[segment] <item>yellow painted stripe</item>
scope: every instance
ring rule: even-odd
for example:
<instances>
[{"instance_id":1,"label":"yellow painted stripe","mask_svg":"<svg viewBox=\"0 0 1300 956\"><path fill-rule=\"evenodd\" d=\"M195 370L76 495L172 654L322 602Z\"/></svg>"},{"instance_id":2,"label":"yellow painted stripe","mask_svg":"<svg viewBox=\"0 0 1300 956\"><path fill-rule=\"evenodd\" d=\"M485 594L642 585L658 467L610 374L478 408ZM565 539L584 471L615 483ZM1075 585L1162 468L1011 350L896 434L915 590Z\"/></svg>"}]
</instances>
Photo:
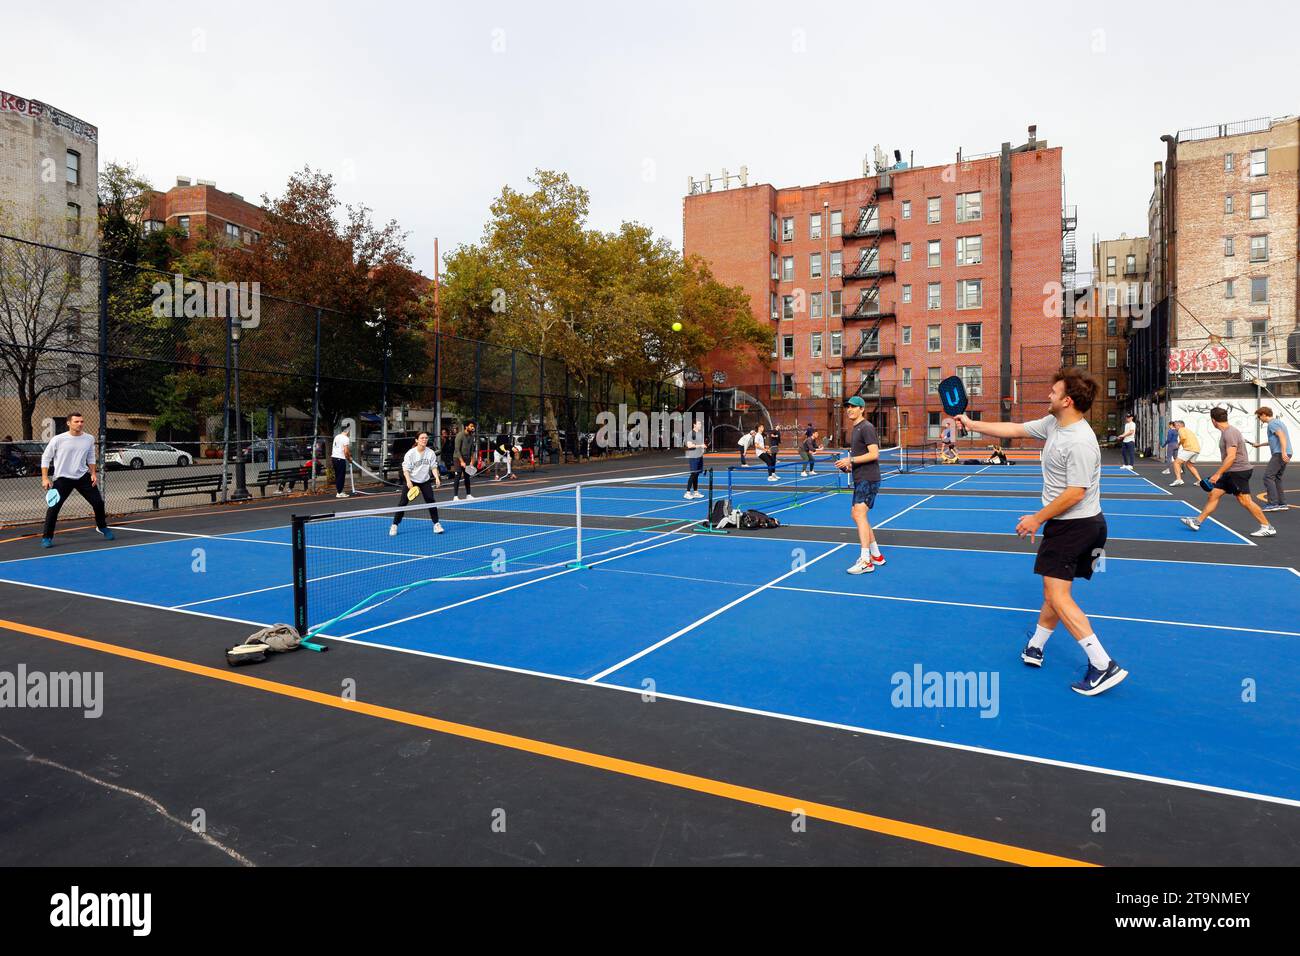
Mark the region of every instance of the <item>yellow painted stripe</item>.
<instances>
[{"instance_id":1,"label":"yellow painted stripe","mask_svg":"<svg viewBox=\"0 0 1300 956\"><path fill-rule=\"evenodd\" d=\"M627 760L360 701L349 701L339 696L254 677L241 671L222 669L1 619L0 628L255 689L307 702L419 728L713 796L790 813L801 812L808 817L1003 862L1029 866L1095 866L1090 863L825 804L810 801Z\"/></svg>"}]
</instances>

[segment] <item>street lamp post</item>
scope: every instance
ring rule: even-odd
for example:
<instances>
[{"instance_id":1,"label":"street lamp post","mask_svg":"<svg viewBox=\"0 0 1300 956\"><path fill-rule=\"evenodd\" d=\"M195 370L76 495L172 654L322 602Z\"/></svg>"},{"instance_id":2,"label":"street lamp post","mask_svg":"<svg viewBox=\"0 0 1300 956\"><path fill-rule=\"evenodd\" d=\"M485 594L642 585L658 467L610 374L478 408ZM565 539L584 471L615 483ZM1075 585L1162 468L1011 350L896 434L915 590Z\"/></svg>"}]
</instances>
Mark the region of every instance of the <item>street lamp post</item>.
<instances>
[{"instance_id":1,"label":"street lamp post","mask_svg":"<svg viewBox=\"0 0 1300 956\"><path fill-rule=\"evenodd\" d=\"M231 314L229 321L229 327L232 352L232 362L234 401L235 439L235 488L230 495L230 500L246 500L251 497L247 487L245 462L242 444L242 419L240 400L239 353L242 325L239 315Z\"/></svg>"}]
</instances>

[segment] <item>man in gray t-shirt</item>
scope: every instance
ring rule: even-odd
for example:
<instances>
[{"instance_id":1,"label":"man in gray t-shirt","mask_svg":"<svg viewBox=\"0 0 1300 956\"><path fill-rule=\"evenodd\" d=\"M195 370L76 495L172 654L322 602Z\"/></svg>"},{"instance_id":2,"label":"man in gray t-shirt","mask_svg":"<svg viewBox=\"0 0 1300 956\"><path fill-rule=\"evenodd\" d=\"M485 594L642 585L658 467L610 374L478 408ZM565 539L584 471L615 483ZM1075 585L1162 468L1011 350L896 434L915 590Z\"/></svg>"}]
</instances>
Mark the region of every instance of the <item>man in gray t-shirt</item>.
<instances>
[{"instance_id":1,"label":"man in gray t-shirt","mask_svg":"<svg viewBox=\"0 0 1300 956\"><path fill-rule=\"evenodd\" d=\"M1251 537L1270 537L1277 533L1250 494L1250 484L1253 468L1248 456L1245 442L1239 430L1228 423L1228 409L1217 407L1210 410L1211 423L1220 431L1221 462L1218 470L1210 477L1202 480L1202 485L1209 485L1209 498L1204 508L1195 518L1185 517L1179 520L1193 531L1199 531L1202 523L1214 512L1224 494L1231 494L1260 524L1259 529L1251 533Z\"/></svg>"},{"instance_id":2,"label":"man in gray t-shirt","mask_svg":"<svg viewBox=\"0 0 1300 956\"><path fill-rule=\"evenodd\" d=\"M845 413L851 427L849 455L836 460L836 467L843 472L850 472L853 489L850 514L857 530L861 549L859 559L846 570L851 574L873 573L876 567L883 566L886 562L869 522L869 511L873 507L882 482L879 461L879 439L873 424L865 418L865 400L855 394L845 404Z\"/></svg>"},{"instance_id":3,"label":"man in gray t-shirt","mask_svg":"<svg viewBox=\"0 0 1300 956\"><path fill-rule=\"evenodd\" d=\"M47 507L41 541L42 548L52 547L56 523L61 507L75 488L92 507L98 532L111 541L115 535L107 525L104 502L98 488L94 438L84 433L84 417L78 413L72 413L67 417L68 431L57 435L48 442L42 454L42 485L48 492L52 490L58 495Z\"/></svg>"},{"instance_id":4,"label":"man in gray t-shirt","mask_svg":"<svg viewBox=\"0 0 1300 956\"><path fill-rule=\"evenodd\" d=\"M1092 697L1118 685L1129 675L1105 652L1088 619L1070 593L1074 577L1091 578L1095 562L1103 556L1108 532L1100 504L1100 449L1086 415L1097 395L1098 383L1071 366L1056 373L1048 398L1050 415L1029 423L975 421L962 414L957 421L968 430L1002 439L1035 438L1045 442L1042 454L1043 491L1041 508L1036 514L1020 516L1015 532L1032 540L1041 527L1043 534L1033 570L1043 579L1043 601L1036 628L1020 655L1025 665L1042 667L1045 644L1058 623L1063 623L1088 656L1089 665L1083 679L1071 685L1074 691ZM978 601L978 586L966 589Z\"/></svg>"}]
</instances>

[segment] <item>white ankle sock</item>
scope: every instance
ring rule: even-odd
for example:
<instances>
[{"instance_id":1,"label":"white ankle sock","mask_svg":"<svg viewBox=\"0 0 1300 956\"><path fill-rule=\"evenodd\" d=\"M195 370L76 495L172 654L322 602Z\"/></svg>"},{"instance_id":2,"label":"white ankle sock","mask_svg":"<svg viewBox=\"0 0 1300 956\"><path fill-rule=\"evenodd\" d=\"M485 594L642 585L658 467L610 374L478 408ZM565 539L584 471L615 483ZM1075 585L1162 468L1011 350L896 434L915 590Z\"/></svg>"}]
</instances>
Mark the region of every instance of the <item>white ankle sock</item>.
<instances>
[{"instance_id":1,"label":"white ankle sock","mask_svg":"<svg viewBox=\"0 0 1300 956\"><path fill-rule=\"evenodd\" d=\"M1091 665L1101 670L1105 670L1111 661L1094 632L1079 643L1087 654Z\"/></svg>"},{"instance_id":2,"label":"white ankle sock","mask_svg":"<svg viewBox=\"0 0 1300 956\"><path fill-rule=\"evenodd\" d=\"M869 547L870 553L873 557L881 557L881 552L878 544L879 543L873 540Z\"/></svg>"},{"instance_id":3,"label":"white ankle sock","mask_svg":"<svg viewBox=\"0 0 1300 956\"><path fill-rule=\"evenodd\" d=\"M1041 650L1045 645L1053 632L1052 630L1040 626L1037 626L1033 635L1029 642L1031 647Z\"/></svg>"}]
</instances>

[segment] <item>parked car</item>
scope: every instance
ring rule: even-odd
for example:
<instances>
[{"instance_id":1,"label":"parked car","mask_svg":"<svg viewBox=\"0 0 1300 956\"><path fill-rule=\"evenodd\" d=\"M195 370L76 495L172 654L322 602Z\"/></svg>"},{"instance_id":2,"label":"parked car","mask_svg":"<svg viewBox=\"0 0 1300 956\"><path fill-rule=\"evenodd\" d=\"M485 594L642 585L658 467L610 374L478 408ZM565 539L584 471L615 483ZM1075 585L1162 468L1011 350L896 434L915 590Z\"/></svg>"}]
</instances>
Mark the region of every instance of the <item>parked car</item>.
<instances>
[{"instance_id":1,"label":"parked car","mask_svg":"<svg viewBox=\"0 0 1300 956\"><path fill-rule=\"evenodd\" d=\"M169 444L156 442L131 443L121 448L110 450L105 457L105 466L109 468L124 468L139 469L145 467L174 466L183 467L193 463L192 455Z\"/></svg>"},{"instance_id":2,"label":"parked car","mask_svg":"<svg viewBox=\"0 0 1300 956\"><path fill-rule=\"evenodd\" d=\"M14 442L0 443L0 477L23 477L39 474L44 447L43 443L34 441L20 441Z\"/></svg>"}]
</instances>

